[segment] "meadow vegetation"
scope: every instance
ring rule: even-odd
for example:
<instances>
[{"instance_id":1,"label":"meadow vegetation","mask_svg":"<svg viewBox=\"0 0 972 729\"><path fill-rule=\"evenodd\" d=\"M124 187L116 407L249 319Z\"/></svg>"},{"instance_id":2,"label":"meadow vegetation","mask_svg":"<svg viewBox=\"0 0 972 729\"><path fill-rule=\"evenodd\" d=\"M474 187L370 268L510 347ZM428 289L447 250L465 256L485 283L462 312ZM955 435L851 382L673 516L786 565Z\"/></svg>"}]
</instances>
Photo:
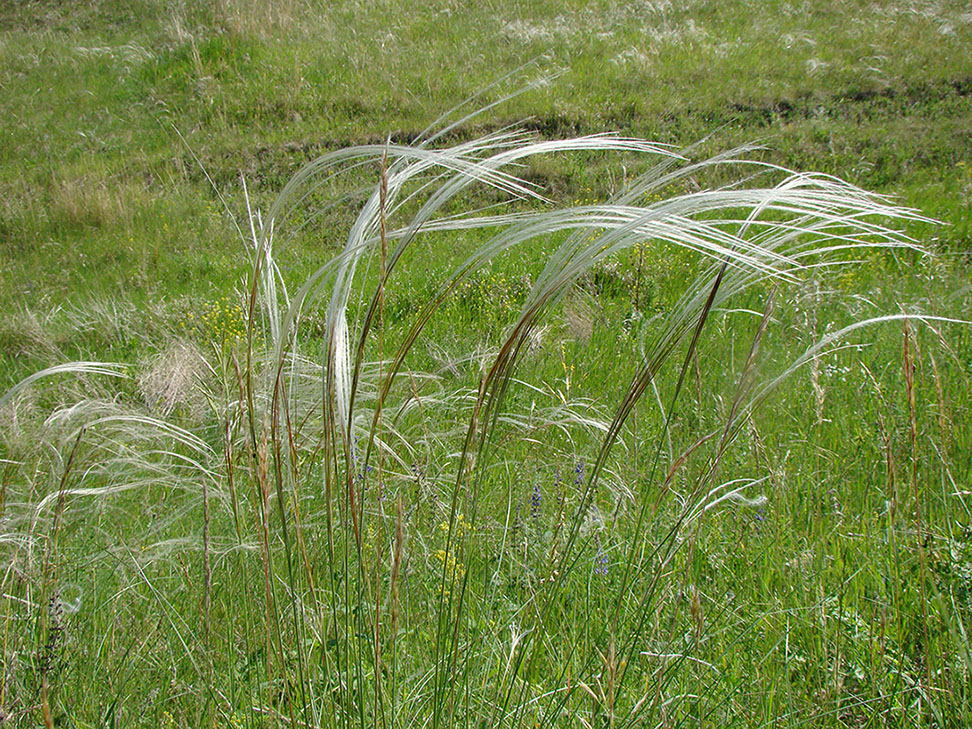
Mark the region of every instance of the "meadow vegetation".
<instances>
[{"instance_id":1,"label":"meadow vegetation","mask_svg":"<svg viewBox=\"0 0 972 729\"><path fill-rule=\"evenodd\" d=\"M972 16L963 2L738 2L316 3L306 0L198 3L15 0L0 7L0 271L0 651L0 726L399 727L964 726L972 722L972 414L972 297L968 269L972 184Z\"/></svg>"}]
</instances>

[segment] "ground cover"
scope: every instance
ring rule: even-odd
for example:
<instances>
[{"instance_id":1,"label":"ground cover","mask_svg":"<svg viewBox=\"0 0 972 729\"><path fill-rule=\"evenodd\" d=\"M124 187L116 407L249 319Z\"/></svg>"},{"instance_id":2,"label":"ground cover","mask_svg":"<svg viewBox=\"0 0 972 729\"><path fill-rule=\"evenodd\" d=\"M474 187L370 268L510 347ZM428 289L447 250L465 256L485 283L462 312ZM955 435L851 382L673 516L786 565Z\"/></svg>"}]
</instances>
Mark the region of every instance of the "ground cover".
<instances>
[{"instance_id":1,"label":"ground cover","mask_svg":"<svg viewBox=\"0 0 972 729\"><path fill-rule=\"evenodd\" d=\"M0 498L4 666L0 710L15 725L103 726L468 725L962 726L969 718L972 521L968 508L970 329L970 299L967 265L972 149L968 12L962 3L536 3L522 5L282 4L105 3L12 2L0 10L4 144L0 153L0 382L3 429ZM935 226L914 213L888 222L914 243L845 219L829 232L853 237L857 250L830 252L828 269L799 269L759 281L754 260L718 275L727 247L707 257L644 233L614 240L602 208L665 154L588 149L530 156L509 170L585 224L576 239L563 230L529 239L460 277L419 333L411 328L470 254L493 240L488 230L442 225L405 250L384 287L377 284L420 201L392 176L399 156L381 145L413 143L442 112L486 89L466 110L481 108L540 79L544 81L452 129L429 148L457 147L518 124L542 140L612 131L665 143L697 161L755 139L764 145L736 157L836 175L945 222ZM345 303L353 346L371 301L377 313L354 364L357 403L345 400L331 287L288 328L282 289L253 274L272 202L303 163L352 144L374 144L365 165L314 187L276 231L273 258L289 296L339 252L370 194L373 256L362 259ZM784 173L718 164L679 174L629 200L646 211L735 182L732 193L780 184ZM438 204L437 215L542 215L550 207L492 179ZM81 365L12 391L30 373L72 360L126 362L130 367ZM572 271L519 331L549 271ZM774 210L749 234L765 243L787 214ZM738 221L720 228L744 239L739 196L721 215ZM759 388L803 357L803 366L762 399ZM648 380L641 368L662 350L671 361ZM893 319L827 339L857 321L890 315ZM400 377L379 390L401 350ZM665 349L664 331L678 331L677 348ZM381 175L399 197L382 198Z\"/></svg>"}]
</instances>

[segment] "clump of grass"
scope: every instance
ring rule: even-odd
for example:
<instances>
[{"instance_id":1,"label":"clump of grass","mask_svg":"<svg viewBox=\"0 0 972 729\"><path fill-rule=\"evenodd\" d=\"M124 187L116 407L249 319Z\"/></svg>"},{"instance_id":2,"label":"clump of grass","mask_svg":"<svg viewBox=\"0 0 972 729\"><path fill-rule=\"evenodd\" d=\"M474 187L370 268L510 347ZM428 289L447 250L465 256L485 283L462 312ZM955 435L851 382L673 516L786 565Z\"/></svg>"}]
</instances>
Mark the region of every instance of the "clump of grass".
<instances>
[{"instance_id":1,"label":"clump of grass","mask_svg":"<svg viewBox=\"0 0 972 729\"><path fill-rule=\"evenodd\" d=\"M767 477L738 472L727 455L754 408L782 379L861 325L830 332L777 377L756 378L759 349L770 331L779 290L847 263L847 252L892 248L921 253L917 244L886 227L887 221L919 221L922 216L827 175L805 174L745 161L746 148L698 163L672 148L610 134L546 141L509 129L447 147L437 146L450 124L410 145L370 144L329 153L297 172L265 215L250 210L245 230L251 264L245 307L209 310L192 336L210 339L206 375L185 380L185 361L174 362L182 379L147 377L140 389L162 412L152 416L124 397L89 397L56 410L46 422L55 462L72 443L60 483L20 453L4 510L12 569L2 582L12 620L49 627L34 589L57 590L49 564L89 552L81 535L100 544L127 572L113 597L132 590L156 607L159 619L131 627L157 634L166 651L145 648L150 679L170 687L158 705L192 723L267 725L356 726L626 726L716 716L739 683L721 676L705 654L708 627L718 609L672 567L680 554L693 563L703 520L723 507L754 509L765 503L756 491ZM687 251L699 259L697 276L656 316L632 323L577 287L607 262L641 260L649 247ZM278 265L293 234L289 222L313 220L302 208L320 186L364 174L373 182L340 249L294 287ZM518 164L550 154L643 156L647 170L609 200L551 209L541 190L516 176ZM726 370L720 410L673 450L673 422L712 327L723 326L734 301L757 301L753 325L729 337L740 353ZM742 168L745 183L678 194L678 183L712 167ZM43 371L3 397L0 408L48 375L121 375L116 366L81 364ZM174 417L189 388L197 388L211 415L189 428ZM454 261L450 273L417 289L418 271L441 259ZM387 314L397 286L429 295ZM465 210L467 195L485 186L497 201L488 208ZM490 271L516 255L529 270L515 280ZM32 545L57 531L63 535L38 566ZM573 340L543 344L564 320ZM57 706L57 690L42 677L45 707ZM68 516L77 541L65 550ZM25 637L9 650L30 651ZM684 690L700 674L702 690Z\"/></svg>"},{"instance_id":2,"label":"clump of grass","mask_svg":"<svg viewBox=\"0 0 972 729\"><path fill-rule=\"evenodd\" d=\"M203 354L190 343L184 340L174 340L160 352L143 363L138 376L138 386L147 407L168 418L176 408L183 408L190 420L204 410L206 405L199 383L204 376L205 362ZM214 344L223 348L225 340L220 338Z\"/></svg>"}]
</instances>

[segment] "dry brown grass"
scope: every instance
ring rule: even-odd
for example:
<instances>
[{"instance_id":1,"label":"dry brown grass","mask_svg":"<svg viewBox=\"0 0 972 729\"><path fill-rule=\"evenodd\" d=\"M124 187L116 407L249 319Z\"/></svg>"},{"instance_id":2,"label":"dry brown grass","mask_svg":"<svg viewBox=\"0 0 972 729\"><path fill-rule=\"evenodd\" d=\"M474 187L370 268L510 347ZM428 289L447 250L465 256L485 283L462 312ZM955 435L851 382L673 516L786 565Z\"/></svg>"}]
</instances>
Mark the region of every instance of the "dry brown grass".
<instances>
[{"instance_id":1,"label":"dry brown grass","mask_svg":"<svg viewBox=\"0 0 972 729\"><path fill-rule=\"evenodd\" d=\"M162 417L167 417L178 408L183 409L193 420L203 413L206 405L205 397L199 385L205 374L202 355L196 346L186 340L178 339L170 342L164 350L143 361L138 379L139 391L146 405Z\"/></svg>"},{"instance_id":2,"label":"dry brown grass","mask_svg":"<svg viewBox=\"0 0 972 729\"><path fill-rule=\"evenodd\" d=\"M89 174L78 177L62 174L53 177L50 186L50 218L65 226L74 228L124 226L130 225L136 210L147 201L148 193L144 186L132 180L116 180L96 174Z\"/></svg>"}]
</instances>

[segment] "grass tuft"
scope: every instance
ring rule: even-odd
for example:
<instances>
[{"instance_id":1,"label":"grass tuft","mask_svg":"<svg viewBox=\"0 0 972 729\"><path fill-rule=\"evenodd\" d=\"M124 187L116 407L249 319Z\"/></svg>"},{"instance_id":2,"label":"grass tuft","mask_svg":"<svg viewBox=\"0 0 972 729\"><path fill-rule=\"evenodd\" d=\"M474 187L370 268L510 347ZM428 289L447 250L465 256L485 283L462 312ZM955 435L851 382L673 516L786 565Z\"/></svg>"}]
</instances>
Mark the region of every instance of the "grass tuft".
<instances>
[{"instance_id":1,"label":"grass tuft","mask_svg":"<svg viewBox=\"0 0 972 729\"><path fill-rule=\"evenodd\" d=\"M788 568L770 567L772 541L785 539L784 491L819 498L787 453L769 464L755 408L811 363L812 443L822 443L832 389L826 364L865 330L904 321L908 409L892 414L908 426L908 441L883 443L890 473L907 457L911 476L869 527L917 548L918 559L894 546L883 554L924 598L935 587L934 560L926 552L930 489L919 486L917 323L935 333L966 324L959 316L888 312L827 325L818 296L798 298L879 256L920 262L931 253L895 227L932 222L925 216L829 175L801 173L750 159L751 147L696 161L691 152L611 133L548 141L511 128L444 146L442 135L462 107L414 144L371 144L329 152L298 171L263 215L246 195L245 240L250 264L243 303L229 298L186 311L182 332L132 378L120 364L79 362L46 368L0 397L0 408L17 410L26 394L45 388L37 439L3 460L4 650L31 665L5 680L0 699L35 705L44 722L105 720L104 709L128 723L233 726L628 726L687 722L749 725L820 705L826 716L871 716L915 707L929 720L966 707L959 662L949 669L946 646L966 632L964 612L937 629L950 601L905 616L900 593L866 598L839 592L804 597L805 611L741 603L716 588L727 572L750 570L754 580L781 580ZM608 198L559 207L522 170L555 155L577 162L623 159L637 173ZM293 282L283 262L298 235L312 228L322 189L371 181L339 247L321 257L311 275ZM670 277L654 306L647 275L671 260L693 276ZM75 700L85 671L112 674L97 699ZM822 562L814 553L795 557L847 584L842 554ZM845 507L816 504L816 527L838 530ZM69 616L55 609L71 585L81 585L82 608ZM82 398L49 383L66 375L90 389ZM767 692L748 669L766 665L777 671ZM823 630L791 636L791 623L819 619ZM704 190L691 182L714 172L732 181ZM802 327L811 339L777 345ZM98 655L82 666L83 645L96 645ZM883 616L879 636L863 611ZM773 705L775 690L786 693L786 709Z\"/></svg>"}]
</instances>

